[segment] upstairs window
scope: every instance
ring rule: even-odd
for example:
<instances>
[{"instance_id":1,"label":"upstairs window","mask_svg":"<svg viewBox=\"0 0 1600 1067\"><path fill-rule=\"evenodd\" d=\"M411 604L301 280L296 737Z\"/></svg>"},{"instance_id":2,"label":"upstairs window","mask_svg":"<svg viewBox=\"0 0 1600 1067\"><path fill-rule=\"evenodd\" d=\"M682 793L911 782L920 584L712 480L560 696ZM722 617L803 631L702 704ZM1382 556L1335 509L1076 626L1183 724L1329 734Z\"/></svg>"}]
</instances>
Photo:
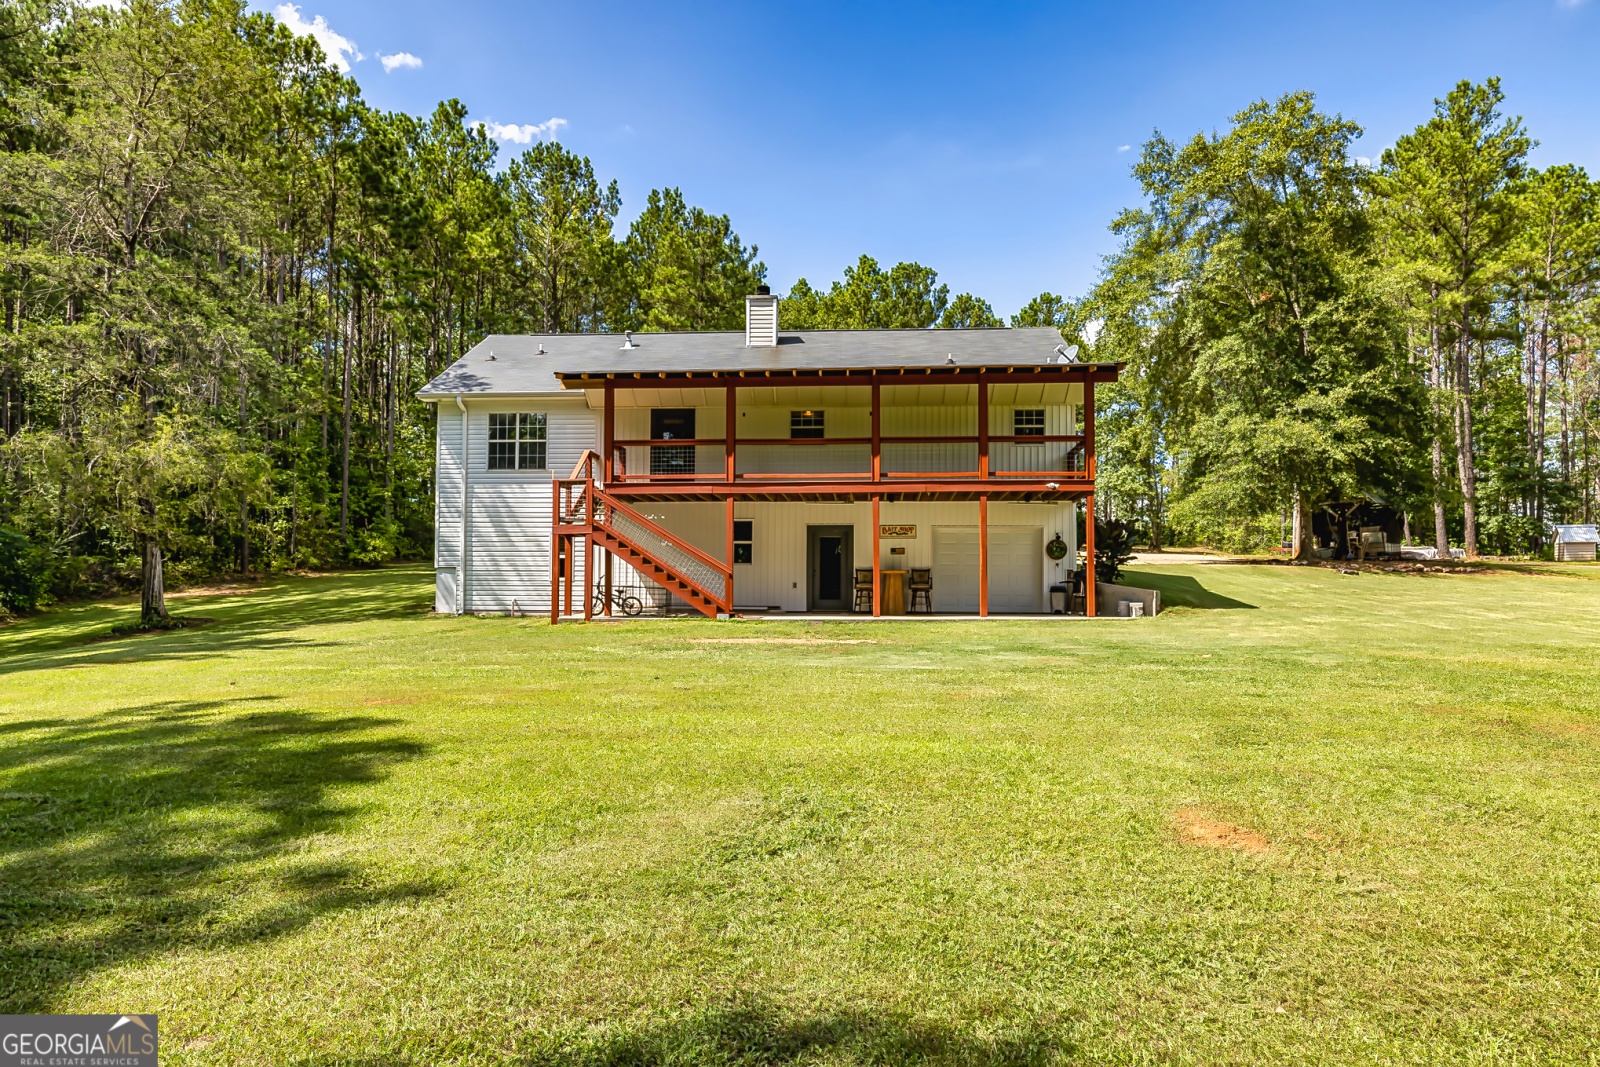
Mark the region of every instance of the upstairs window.
<instances>
[{"instance_id":1,"label":"upstairs window","mask_svg":"<svg viewBox=\"0 0 1600 1067\"><path fill-rule=\"evenodd\" d=\"M660 408L651 410L651 439L656 440L694 440L696 435L696 412L694 408L673 409ZM650 474L655 475L683 475L696 473L696 453L694 445L655 445L650 449Z\"/></svg>"},{"instance_id":2,"label":"upstairs window","mask_svg":"<svg viewBox=\"0 0 1600 1067\"><path fill-rule=\"evenodd\" d=\"M823 411L804 410L806 411L791 411L790 426L790 439L824 439L825 420Z\"/></svg>"},{"instance_id":3,"label":"upstairs window","mask_svg":"<svg viewBox=\"0 0 1600 1067\"><path fill-rule=\"evenodd\" d=\"M1041 409L1015 409L1013 413L1013 436L1022 437L1042 437L1045 433L1045 411Z\"/></svg>"},{"instance_id":4,"label":"upstairs window","mask_svg":"<svg viewBox=\"0 0 1600 1067\"><path fill-rule=\"evenodd\" d=\"M735 520L733 527L733 550L734 554L733 563L738 564L753 564L753 520Z\"/></svg>"},{"instance_id":5,"label":"upstairs window","mask_svg":"<svg viewBox=\"0 0 1600 1067\"><path fill-rule=\"evenodd\" d=\"M488 457L488 470L541 470L547 467L547 416L543 413L489 414Z\"/></svg>"}]
</instances>

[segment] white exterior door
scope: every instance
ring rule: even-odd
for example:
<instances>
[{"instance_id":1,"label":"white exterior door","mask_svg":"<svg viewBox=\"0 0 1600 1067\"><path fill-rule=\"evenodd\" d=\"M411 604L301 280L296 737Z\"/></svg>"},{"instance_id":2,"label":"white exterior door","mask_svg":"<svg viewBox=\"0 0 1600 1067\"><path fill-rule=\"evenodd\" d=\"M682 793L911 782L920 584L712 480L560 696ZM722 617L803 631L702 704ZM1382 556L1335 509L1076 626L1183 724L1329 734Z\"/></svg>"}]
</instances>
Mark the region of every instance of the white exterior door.
<instances>
[{"instance_id":1,"label":"white exterior door","mask_svg":"<svg viewBox=\"0 0 1600 1067\"><path fill-rule=\"evenodd\" d=\"M1043 529L1038 527L992 526L989 530L989 610L993 613L1026 613L1042 611L1043 565ZM933 554L934 608L940 612L975 613L978 609L979 539L977 526L946 526L933 529Z\"/></svg>"}]
</instances>

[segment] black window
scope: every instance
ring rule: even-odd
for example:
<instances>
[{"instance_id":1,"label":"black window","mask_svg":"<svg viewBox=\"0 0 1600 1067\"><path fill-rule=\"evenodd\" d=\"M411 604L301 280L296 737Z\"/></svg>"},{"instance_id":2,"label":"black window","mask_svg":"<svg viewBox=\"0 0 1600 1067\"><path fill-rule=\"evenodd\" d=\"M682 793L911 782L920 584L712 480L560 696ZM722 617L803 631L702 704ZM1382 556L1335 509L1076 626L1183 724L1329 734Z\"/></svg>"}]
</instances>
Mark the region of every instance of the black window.
<instances>
[{"instance_id":1,"label":"black window","mask_svg":"<svg viewBox=\"0 0 1600 1067\"><path fill-rule=\"evenodd\" d=\"M734 520L734 540L733 547L735 564L753 564L753 522L749 520Z\"/></svg>"},{"instance_id":2,"label":"black window","mask_svg":"<svg viewBox=\"0 0 1600 1067\"><path fill-rule=\"evenodd\" d=\"M824 439L824 411L806 411L792 411L790 420L791 432L791 439Z\"/></svg>"},{"instance_id":3,"label":"black window","mask_svg":"<svg viewBox=\"0 0 1600 1067\"><path fill-rule=\"evenodd\" d=\"M1013 436L1045 436L1045 413L1043 409L1014 409L1013 430Z\"/></svg>"},{"instance_id":4,"label":"black window","mask_svg":"<svg viewBox=\"0 0 1600 1067\"><path fill-rule=\"evenodd\" d=\"M695 408L682 409L652 409L651 414L651 440L695 439ZM651 451L651 475L692 474L696 472L695 447L690 446L652 446Z\"/></svg>"},{"instance_id":5,"label":"black window","mask_svg":"<svg viewBox=\"0 0 1600 1067\"><path fill-rule=\"evenodd\" d=\"M547 464L547 426L545 413L518 413L514 414L489 414L488 470L543 470Z\"/></svg>"}]
</instances>

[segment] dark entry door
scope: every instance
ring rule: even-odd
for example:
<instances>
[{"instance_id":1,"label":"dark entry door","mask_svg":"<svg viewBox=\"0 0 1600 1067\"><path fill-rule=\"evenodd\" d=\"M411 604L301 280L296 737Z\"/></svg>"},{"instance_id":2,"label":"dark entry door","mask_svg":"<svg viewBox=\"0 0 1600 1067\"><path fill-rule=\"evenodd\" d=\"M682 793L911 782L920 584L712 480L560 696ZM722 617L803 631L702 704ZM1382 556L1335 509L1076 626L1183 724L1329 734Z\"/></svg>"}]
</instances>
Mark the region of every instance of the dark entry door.
<instances>
[{"instance_id":1,"label":"dark entry door","mask_svg":"<svg viewBox=\"0 0 1600 1067\"><path fill-rule=\"evenodd\" d=\"M695 436L695 408L682 409L651 409L651 438L693 440ZM652 446L650 458L651 475L676 474L694 474L696 470L694 445L682 446Z\"/></svg>"},{"instance_id":2,"label":"dark entry door","mask_svg":"<svg viewBox=\"0 0 1600 1067\"><path fill-rule=\"evenodd\" d=\"M845 526L808 526L808 611L849 611L853 591L853 527Z\"/></svg>"}]
</instances>

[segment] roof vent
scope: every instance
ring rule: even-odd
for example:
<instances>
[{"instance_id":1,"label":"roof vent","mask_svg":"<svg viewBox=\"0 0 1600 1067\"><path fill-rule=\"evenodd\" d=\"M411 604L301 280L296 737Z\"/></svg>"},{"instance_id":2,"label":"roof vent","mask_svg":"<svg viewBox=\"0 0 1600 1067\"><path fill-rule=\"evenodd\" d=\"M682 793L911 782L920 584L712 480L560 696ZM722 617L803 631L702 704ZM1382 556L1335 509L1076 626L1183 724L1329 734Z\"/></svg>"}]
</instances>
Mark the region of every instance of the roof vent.
<instances>
[{"instance_id":1,"label":"roof vent","mask_svg":"<svg viewBox=\"0 0 1600 1067\"><path fill-rule=\"evenodd\" d=\"M536 354L541 356L547 354L541 341L538 346L538 349Z\"/></svg>"},{"instance_id":2,"label":"roof vent","mask_svg":"<svg viewBox=\"0 0 1600 1067\"><path fill-rule=\"evenodd\" d=\"M746 333L746 347L768 347L777 345L778 321L778 299L770 294L769 285L759 285L755 294L746 297L747 326Z\"/></svg>"},{"instance_id":3,"label":"roof vent","mask_svg":"<svg viewBox=\"0 0 1600 1067\"><path fill-rule=\"evenodd\" d=\"M632 350L641 347L641 346L634 344L631 338L631 331L625 331L625 339L624 343L621 347L621 350Z\"/></svg>"},{"instance_id":4,"label":"roof vent","mask_svg":"<svg viewBox=\"0 0 1600 1067\"><path fill-rule=\"evenodd\" d=\"M493 350L489 350L488 354L486 357L486 361L495 361L497 357L494 354Z\"/></svg>"},{"instance_id":5,"label":"roof vent","mask_svg":"<svg viewBox=\"0 0 1600 1067\"><path fill-rule=\"evenodd\" d=\"M953 353L947 354L946 365L953 365L957 362L955 357Z\"/></svg>"}]
</instances>

